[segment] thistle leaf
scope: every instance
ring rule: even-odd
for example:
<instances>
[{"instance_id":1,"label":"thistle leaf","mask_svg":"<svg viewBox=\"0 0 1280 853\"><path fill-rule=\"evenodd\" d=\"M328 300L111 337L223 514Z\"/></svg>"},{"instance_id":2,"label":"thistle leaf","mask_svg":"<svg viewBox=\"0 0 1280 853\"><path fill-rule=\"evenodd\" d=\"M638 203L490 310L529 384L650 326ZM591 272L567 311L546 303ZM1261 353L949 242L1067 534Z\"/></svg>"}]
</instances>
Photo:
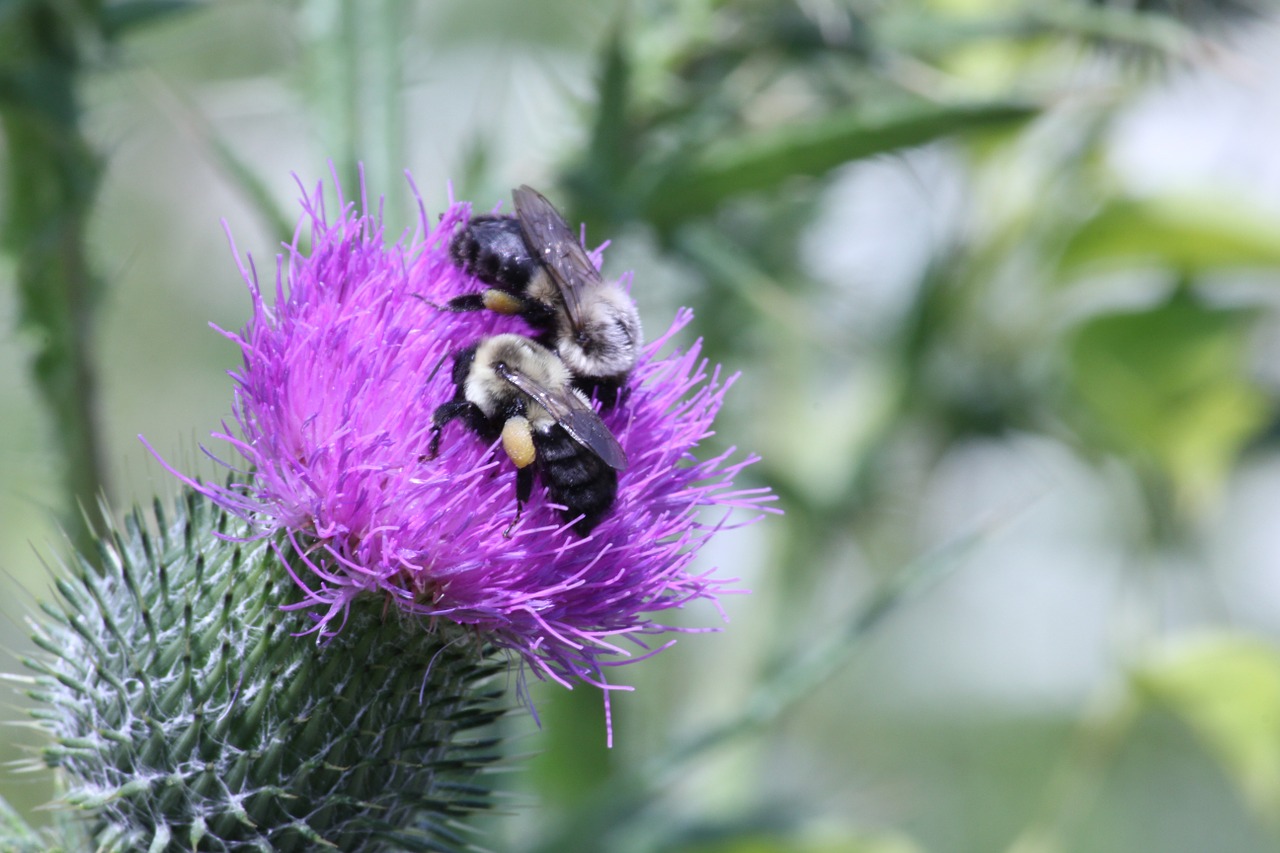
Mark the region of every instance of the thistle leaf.
<instances>
[{"instance_id":1,"label":"thistle leaf","mask_svg":"<svg viewBox=\"0 0 1280 853\"><path fill-rule=\"evenodd\" d=\"M815 121L744 134L705 150L665 178L653 194L645 217L662 226L710 210L730 196L772 188L785 180L797 176L817 177L849 161L918 145L958 132L1019 124L1037 115L1037 107L1023 103L1009 102L944 105L914 101L874 112L862 107L831 113Z\"/></svg>"}]
</instances>

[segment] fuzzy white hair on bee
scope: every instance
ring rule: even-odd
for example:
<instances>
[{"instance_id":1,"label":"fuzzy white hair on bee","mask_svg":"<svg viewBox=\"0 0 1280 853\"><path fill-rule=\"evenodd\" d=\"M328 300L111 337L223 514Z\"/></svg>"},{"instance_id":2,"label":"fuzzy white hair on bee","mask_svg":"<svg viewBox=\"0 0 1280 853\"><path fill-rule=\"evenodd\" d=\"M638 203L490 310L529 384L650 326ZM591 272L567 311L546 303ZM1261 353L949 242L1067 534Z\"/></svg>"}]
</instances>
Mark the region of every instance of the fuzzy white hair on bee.
<instances>
[{"instance_id":1,"label":"fuzzy white hair on bee","mask_svg":"<svg viewBox=\"0 0 1280 853\"><path fill-rule=\"evenodd\" d=\"M485 442L500 440L504 453L516 467L517 516L507 529L508 536L520 519L523 508L532 495L533 476L536 471L553 501L565 507L565 517L573 522L575 530L585 536L611 508L617 493L618 472L627 466L626 453L584 395L571 384L572 374L557 355L532 339L509 333L486 338L455 354L453 377L456 388L454 399L439 406L433 414L433 433L429 458L437 457L444 427L457 418Z\"/></svg>"}]
</instances>

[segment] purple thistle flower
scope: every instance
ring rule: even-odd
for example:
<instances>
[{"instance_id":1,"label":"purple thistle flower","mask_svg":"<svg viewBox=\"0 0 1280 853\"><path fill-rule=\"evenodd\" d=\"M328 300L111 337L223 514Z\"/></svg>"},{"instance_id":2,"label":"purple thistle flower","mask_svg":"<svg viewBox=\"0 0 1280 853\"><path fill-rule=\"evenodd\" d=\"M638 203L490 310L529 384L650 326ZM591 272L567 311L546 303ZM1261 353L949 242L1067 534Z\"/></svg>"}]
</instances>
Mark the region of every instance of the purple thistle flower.
<instances>
[{"instance_id":1,"label":"purple thistle flower","mask_svg":"<svg viewBox=\"0 0 1280 853\"><path fill-rule=\"evenodd\" d=\"M622 403L602 416L630 458L611 510L586 538L573 531L539 484L511 538L503 536L515 513L514 467L497 445L489 446L461 426L446 427L438 456L428 460L433 411L453 395L449 354L493 333L530 331L523 321L486 312L452 313L435 306L483 287L450 262L447 240L469 215L469 205L453 203L433 227L420 202L420 230L388 247L379 217L359 213L348 203L331 222L319 187L302 201L304 216L293 243L279 260L273 304L265 298L252 267L239 266L252 296L253 316L241 333L222 332L241 347L245 364L234 376L236 433L216 433L246 458L245 482L221 487L184 480L262 528L264 535L283 531L305 572L296 573L282 552L281 559L305 593L298 607L312 610L321 637L340 631L350 602L360 594L383 593L406 613L469 625L498 646L517 652L539 675L569 686L575 678L609 690L601 668L639 660L671 644L650 645L651 634L709 629L674 628L655 621L655 614L732 591L727 580L689 569L700 547L741 508L755 520L773 497L767 489L735 490L732 480L756 458L731 460L732 451L701 461L694 456L733 381L700 357L700 344L660 355L693 314L681 309L668 330L645 348ZM310 229L310 252L302 250L302 230Z\"/></svg>"}]
</instances>

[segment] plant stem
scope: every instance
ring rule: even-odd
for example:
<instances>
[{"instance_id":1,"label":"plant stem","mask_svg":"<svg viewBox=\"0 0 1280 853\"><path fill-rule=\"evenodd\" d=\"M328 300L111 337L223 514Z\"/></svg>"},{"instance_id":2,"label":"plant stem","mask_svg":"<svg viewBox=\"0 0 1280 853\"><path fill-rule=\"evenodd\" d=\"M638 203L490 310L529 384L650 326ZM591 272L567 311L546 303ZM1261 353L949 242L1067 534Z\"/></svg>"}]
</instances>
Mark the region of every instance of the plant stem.
<instances>
[{"instance_id":1,"label":"plant stem","mask_svg":"<svg viewBox=\"0 0 1280 853\"><path fill-rule=\"evenodd\" d=\"M63 459L65 492L63 522L73 542L84 553L97 553L91 546L91 529L101 522L99 503L106 484L97 430L97 381L91 360L100 283L92 273L86 247L86 226L103 168L81 129L77 87L84 46L100 38L97 3L83 2L73 6L29 2L8 13L0 31L0 56L7 57L0 69L0 122L6 142L8 192L2 247L16 259L21 325L35 332L38 345L32 368L36 386L53 417L53 430Z\"/></svg>"}]
</instances>

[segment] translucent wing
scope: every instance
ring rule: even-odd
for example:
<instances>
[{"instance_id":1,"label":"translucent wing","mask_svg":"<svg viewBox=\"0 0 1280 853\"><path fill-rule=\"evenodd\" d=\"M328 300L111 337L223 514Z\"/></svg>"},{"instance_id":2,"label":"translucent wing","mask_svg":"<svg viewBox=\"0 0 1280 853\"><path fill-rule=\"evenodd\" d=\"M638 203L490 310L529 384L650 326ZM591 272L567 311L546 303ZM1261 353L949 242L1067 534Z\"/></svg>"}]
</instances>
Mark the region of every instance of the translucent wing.
<instances>
[{"instance_id":1,"label":"translucent wing","mask_svg":"<svg viewBox=\"0 0 1280 853\"><path fill-rule=\"evenodd\" d=\"M581 293L583 289L603 285L603 279L578 239L555 207L541 194L526 184L513 191L516 212L526 243L548 270L556 284L564 303L571 324L576 331L580 331L582 322Z\"/></svg>"},{"instance_id":2,"label":"translucent wing","mask_svg":"<svg viewBox=\"0 0 1280 853\"><path fill-rule=\"evenodd\" d=\"M624 450L610 431L590 405L568 387L561 389L550 389L522 372L504 363L500 363L494 366L497 373L546 409L553 419L563 427L573 439L593 453L615 470L624 470L627 466L627 458Z\"/></svg>"}]
</instances>

